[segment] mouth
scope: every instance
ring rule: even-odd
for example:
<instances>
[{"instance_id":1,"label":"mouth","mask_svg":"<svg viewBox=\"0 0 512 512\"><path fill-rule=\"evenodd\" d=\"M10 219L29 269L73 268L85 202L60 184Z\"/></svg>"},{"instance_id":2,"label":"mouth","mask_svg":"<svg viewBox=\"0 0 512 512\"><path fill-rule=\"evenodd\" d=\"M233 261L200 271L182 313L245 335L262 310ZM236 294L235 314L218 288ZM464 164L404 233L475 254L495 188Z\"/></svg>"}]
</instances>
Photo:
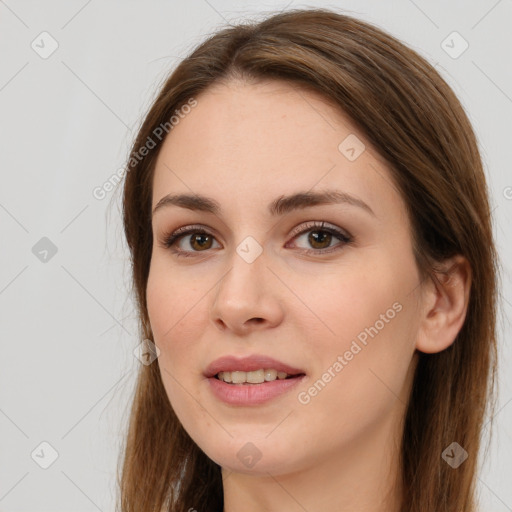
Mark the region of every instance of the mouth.
<instances>
[{"instance_id":1,"label":"mouth","mask_svg":"<svg viewBox=\"0 0 512 512\"><path fill-rule=\"evenodd\" d=\"M303 377L306 373L299 373L291 374L271 368L262 368L255 371L250 371L248 372L239 370L233 371L223 371L216 374L214 378L228 384L237 385L254 385L263 384L269 382L273 382L277 380L288 380L296 378Z\"/></svg>"},{"instance_id":2,"label":"mouth","mask_svg":"<svg viewBox=\"0 0 512 512\"><path fill-rule=\"evenodd\" d=\"M225 356L217 359L210 364L204 371L204 376L208 378L216 378L225 382L236 384L243 383L257 384L277 380L281 380L307 374L304 370L296 368L279 360L263 355L254 354L249 356L241 358L234 356Z\"/></svg>"},{"instance_id":3,"label":"mouth","mask_svg":"<svg viewBox=\"0 0 512 512\"><path fill-rule=\"evenodd\" d=\"M260 383L251 383L247 382L237 383L229 383L222 380L215 376L208 378L209 389L218 400L230 406L243 407L263 406L279 397L283 400L293 400L291 392L307 378L304 373L300 375L290 375L286 378L267 381Z\"/></svg>"},{"instance_id":4,"label":"mouth","mask_svg":"<svg viewBox=\"0 0 512 512\"><path fill-rule=\"evenodd\" d=\"M204 375L209 383L209 388L217 399L232 406L246 407L264 404L278 397L287 395L306 378L306 372L270 357L262 355L252 355L244 358L238 358L234 356L221 357L210 364L204 371Z\"/></svg>"}]
</instances>

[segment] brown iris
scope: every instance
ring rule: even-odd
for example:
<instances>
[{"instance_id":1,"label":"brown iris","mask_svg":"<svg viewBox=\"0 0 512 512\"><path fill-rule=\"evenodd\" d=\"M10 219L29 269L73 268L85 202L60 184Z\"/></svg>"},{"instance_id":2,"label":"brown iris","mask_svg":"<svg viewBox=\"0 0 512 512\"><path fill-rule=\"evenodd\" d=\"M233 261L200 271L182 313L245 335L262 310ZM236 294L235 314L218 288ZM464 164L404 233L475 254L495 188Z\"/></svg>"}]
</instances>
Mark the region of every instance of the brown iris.
<instances>
[{"instance_id":1,"label":"brown iris","mask_svg":"<svg viewBox=\"0 0 512 512\"><path fill-rule=\"evenodd\" d=\"M314 247L320 249L328 247L330 245L332 238L332 234L328 232L319 230L317 231L311 231L308 237L308 242ZM328 242L326 246L318 247L315 244L322 244L326 241Z\"/></svg>"},{"instance_id":2,"label":"brown iris","mask_svg":"<svg viewBox=\"0 0 512 512\"><path fill-rule=\"evenodd\" d=\"M203 233L196 233L191 237L190 244L192 248L196 250L207 249L211 247L212 242L212 238L210 235ZM197 246L193 245L197 243Z\"/></svg>"}]
</instances>

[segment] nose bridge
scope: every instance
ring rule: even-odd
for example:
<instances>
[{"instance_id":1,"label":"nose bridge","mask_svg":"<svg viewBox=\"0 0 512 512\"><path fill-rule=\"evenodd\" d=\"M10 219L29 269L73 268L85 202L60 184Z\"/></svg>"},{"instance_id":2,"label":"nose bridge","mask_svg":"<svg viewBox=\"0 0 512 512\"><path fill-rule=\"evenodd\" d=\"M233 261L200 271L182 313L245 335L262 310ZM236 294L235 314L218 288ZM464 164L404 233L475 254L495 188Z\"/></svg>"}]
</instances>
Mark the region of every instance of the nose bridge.
<instances>
[{"instance_id":1,"label":"nose bridge","mask_svg":"<svg viewBox=\"0 0 512 512\"><path fill-rule=\"evenodd\" d=\"M248 236L234 248L228 260L229 268L218 284L212 309L212 315L215 322L221 321L224 325L234 330L244 328L246 322L252 319L258 319L259 324L263 319L273 324L279 320L281 313L281 307L275 296L275 292L270 281L271 273L267 267L268 260L262 246L255 238Z\"/></svg>"},{"instance_id":2,"label":"nose bridge","mask_svg":"<svg viewBox=\"0 0 512 512\"><path fill-rule=\"evenodd\" d=\"M263 247L255 240L251 236L252 240L245 239L239 244L235 246L228 260L229 269L225 276L221 279L217 292L217 298L226 301L235 301L238 305L238 307L242 307L246 304L256 304L260 296L264 291L266 279L264 274L269 271L266 267L266 258L263 253Z\"/></svg>"}]
</instances>

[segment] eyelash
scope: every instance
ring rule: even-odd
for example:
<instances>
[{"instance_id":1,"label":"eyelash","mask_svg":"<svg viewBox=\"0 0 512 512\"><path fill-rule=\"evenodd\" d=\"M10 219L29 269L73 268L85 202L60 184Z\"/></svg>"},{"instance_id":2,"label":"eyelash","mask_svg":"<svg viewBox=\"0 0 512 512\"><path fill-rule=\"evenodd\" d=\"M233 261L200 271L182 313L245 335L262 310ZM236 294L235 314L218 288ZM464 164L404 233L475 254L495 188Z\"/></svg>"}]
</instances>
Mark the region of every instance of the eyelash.
<instances>
[{"instance_id":1,"label":"eyelash","mask_svg":"<svg viewBox=\"0 0 512 512\"><path fill-rule=\"evenodd\" d=\"M324 249L303 249L304 254L325 254L340 250L342 246L350 245L354 241L353 237L333 227L324 226L325 222L320 222L313 221L305 225L303 230L293 234L292 240L310 231L325 232L329 233L340 239L343 243ZM166 249L171 249L174 244L181 238L191 234L204 234L214 236L201 226L190 226L181 228L171 233L165 234L162 241L161 246ZM205 251L187 251L172 249L172 252L179 257L192 257Z\"/></svg>"}]
</instances>

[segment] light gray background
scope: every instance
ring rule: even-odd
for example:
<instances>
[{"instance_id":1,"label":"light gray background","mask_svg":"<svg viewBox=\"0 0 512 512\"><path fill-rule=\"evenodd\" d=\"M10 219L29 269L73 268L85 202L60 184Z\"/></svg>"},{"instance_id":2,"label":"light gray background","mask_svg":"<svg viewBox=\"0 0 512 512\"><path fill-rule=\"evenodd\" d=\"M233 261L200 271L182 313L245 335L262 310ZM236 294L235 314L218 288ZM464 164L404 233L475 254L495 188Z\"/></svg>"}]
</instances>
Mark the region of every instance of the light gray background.
<instances>
[{"instance_id":1,"label":"light gray background","mask_svg":"<svg viewBox=\"0 0 512 512\"><path fill-rule=\"evenodd\" d=\"M105 183L123 165L137 127L166 75L186 53L219 26L259 12L294 7L319 6L342 8L391 32L432 62L454 89L467 110L477 132L492 193L497 242L504 265L502 306L500 312L500 394L494 441L478 480L483 512L512 512L511 472L512 468L512 353L510 347L511 282L510 277L512 202L512 174L510 170L512 87L510 60L512 7L510 0L454 1L399 0L385 1L236 2L227 0L155 1L46 1L0 0L0 173L0 246L0 511L108 511L114 508L116 462L138 363L132 352L138 343L133 303L130 297L128 254L122 235L118 194L97 200L92 191ZM456 59L447 54L440 44L455 30L469 43L469 48ZM42 237L50 238L58 252L44 263L31 250ZM31 46L32 42L49 50L50 40L40 41L45 30L58 42L58 49L45 60ZM48 442L59 454L48 470L37 465L52 454L42 442Z\"/></svg>"}]
</instances>

